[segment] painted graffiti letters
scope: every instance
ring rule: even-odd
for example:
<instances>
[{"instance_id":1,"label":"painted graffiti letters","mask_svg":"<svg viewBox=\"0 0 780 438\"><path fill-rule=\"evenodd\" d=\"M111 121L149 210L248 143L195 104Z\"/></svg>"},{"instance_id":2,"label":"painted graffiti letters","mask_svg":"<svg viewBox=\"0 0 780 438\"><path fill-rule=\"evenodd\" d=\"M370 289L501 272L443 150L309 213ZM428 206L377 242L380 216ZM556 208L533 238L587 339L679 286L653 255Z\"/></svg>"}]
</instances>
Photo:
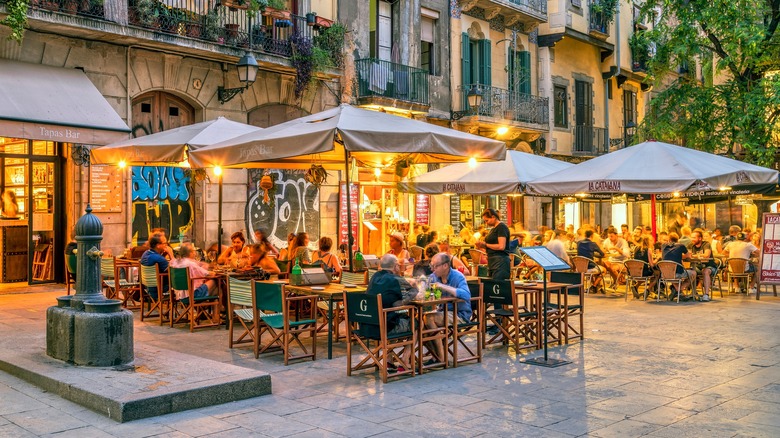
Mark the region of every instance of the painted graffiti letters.
<instances>
[{"instance_id":1,"label":"painted graffiti letters","mask_svg":"<svg viewBox=\"0 0 780 438\"><path fill-rule=\"evenodd\" d=\"M132 184L133 218L132 226L133 242L137 244L142 243L148 240L150 230L156 228L165 228L168 232L168 239L172 242L178 242L180 236L186 233L191 228L193 220L193 210L190 202L190 179L181 168L175 167L137 166L132 168Z\"/></svg>"},{"instance_id":2,"label":"painted graffiti letters","mask_svg":"<svg viewBox=\"0 0 780 438\"><path fill-rule=\"evenodd\" d=\"M273 197L273 201L269 203L263 202L263 191L260 187L260 180L266 171L261 169L250 169L249 174L249 190L246 211L246 225L250 236L258 229L263 229L272 243L278 247L286 247L287 242L286 238L288 233L306 232L313 236L319 236L319 188L304 180L304 171L296 170L269 170L268 173L272 174L275 186L275 190L268 190Z\"/></svg>"}]
</instances>

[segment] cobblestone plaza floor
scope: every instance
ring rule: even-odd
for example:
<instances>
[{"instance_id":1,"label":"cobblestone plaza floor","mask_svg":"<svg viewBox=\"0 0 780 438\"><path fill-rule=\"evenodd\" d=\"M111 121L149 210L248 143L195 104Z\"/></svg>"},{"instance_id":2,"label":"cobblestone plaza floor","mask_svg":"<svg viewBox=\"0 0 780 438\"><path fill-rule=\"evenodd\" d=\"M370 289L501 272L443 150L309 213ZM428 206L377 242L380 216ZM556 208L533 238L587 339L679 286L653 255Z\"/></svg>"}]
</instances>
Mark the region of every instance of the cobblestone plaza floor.
<instances>
[{"instance_id":1,"label":"cobblestone plaza floor","mask_svg":"<svg viewBox=\"0 0 780 438\"><path fill-rule=\"evenodd\" d=\"M120 424L0 371L0 437L54 436L59 437L104 437L273 436L317 437L502 436L541 437L593 436L604 437L779 437L780 429L780 299L765 293L758 302L754 296L734 295L721 298L718 292L710 303L624 302L622 295L586 296L585 341L550 349L550 356L572 361L571 365L550 369L520 363L519 358L540 356L540 352L524 352L519 356L501 346L489 347L482 362L382 384L377 374L359 374L347 378L344 342L336 344L333 360L327 360L324 334L318 348L319 359L284 366L280 354L263 355L257 361L249 348L228 349L225 329L210 329L190 334L188 330L135 321L135 342L159 349L159 355L171 350L268 372L272 374L273 395ZM44 349L45 312L64 291L38 291L33 293L0 295L0 356L20 345L39 342Z\"/></svg>"}]
</instances>

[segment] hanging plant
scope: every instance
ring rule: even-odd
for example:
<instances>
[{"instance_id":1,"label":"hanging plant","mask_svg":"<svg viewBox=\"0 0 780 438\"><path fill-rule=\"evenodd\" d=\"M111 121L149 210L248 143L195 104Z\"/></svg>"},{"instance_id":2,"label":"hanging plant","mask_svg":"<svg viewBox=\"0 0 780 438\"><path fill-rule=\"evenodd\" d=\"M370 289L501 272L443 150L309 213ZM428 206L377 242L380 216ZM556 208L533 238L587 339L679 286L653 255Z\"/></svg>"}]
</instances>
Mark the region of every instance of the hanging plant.
<instances>
[{"instance_id":1,"label":"hanging plant","mask_svg":"<svg viewBox=\"0 0 780 438\"><path fill-rule=\"evenodd\" d=\"M273 204L273 198L272 196L275 192L275 185L273 177L267 173L263 175L258 183L258 190L263 190L263 203L272 206Z\"/></svg>"},{"instance_id":2,"label":"hanging plant","mask_svg":"<svg viewBox=\"0 0 780 438\"><path fill-rule=\"evenodd\" d=\"M27 12L29 4L29 0L7 0L6 5L6 12L8 15L2 20L0 20L0 24L10 28L11 32L8 39L17 41L17 43L21 45L27 24Z\"/></svg>"},{"instance_id":3,"label":"hanging plant","mask_svg":"<svg viewBox=\"0 0 780 438\"><path fill-rule=\"evenodd\" d=\"M304 177L306 181L319 188L323 183L327 182L327 172L324 167L320 165L312 164L312 166L305 172Z\"/></svg>"},{"instance_id":4,"label":"hanging plant","mask_svg":"<svg viewBox=\"0 0 780 438\"><path fill-rule=\"evenodd\" d=\"M412 158L408 156L400 158L396 161L395 166L395 174L399 177L404 178L408 176L410 169L411 165L414 164Z\"/></svg>"},{"instance_id":5,"label":"hanging plant","mask_svg":"<svg viewBox=\"0 0 780 438\"><path fill-rule=\"evenodd\" d=\"M207 181L210 182L210 179L208 173L205 168L198 168L194 169L190 168L184 169L184 175L189 178L191 182L195 183L199 183L203 181Z\"/></svg>"}]
</instances>

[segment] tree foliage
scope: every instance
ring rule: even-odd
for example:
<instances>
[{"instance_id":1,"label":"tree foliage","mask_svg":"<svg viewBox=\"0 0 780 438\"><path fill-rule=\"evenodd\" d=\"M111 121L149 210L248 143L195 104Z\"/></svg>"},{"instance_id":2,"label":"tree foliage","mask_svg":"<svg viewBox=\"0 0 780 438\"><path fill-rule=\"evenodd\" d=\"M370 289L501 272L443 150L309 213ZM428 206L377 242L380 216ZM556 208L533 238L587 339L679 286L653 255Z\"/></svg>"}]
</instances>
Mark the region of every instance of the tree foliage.
<instances>
[{"instance_id":1,"label":"tree foliage","mask_svg":"<svg viewBox=\"0 0 780 438\"><path fill-rule=\"evenodd\" d=\"M780 19L780 0L646 0L641 9L641 19L647 23L653 23L644 35L655 52L648 65L648 79L659 91L652 98L640 131L642 137L668 141L681 141L689 147L714 152L724 152L731 156L739 155L748 162L775 167L780 115L780 37L776 34Z\"/></svg>"}]
</instances>

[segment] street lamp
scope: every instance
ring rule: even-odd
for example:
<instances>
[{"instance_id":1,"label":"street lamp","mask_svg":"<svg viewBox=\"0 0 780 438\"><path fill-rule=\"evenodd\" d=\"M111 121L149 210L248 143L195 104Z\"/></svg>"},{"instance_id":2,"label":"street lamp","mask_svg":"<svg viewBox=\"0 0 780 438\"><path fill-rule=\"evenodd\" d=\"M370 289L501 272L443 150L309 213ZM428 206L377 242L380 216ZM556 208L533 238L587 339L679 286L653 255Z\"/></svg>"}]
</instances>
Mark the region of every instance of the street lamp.
<instances>
[{"instance_id":1,"label":"street lamp","mask_svg":"<svg viewBox=\"0 0 780 438\"><path fill-rule=\"evenodd\" d=\"M467 95L468 104L472 110L478 109L481 105L483 96L482 95L477 87L475 83L469 91Z\"/></svg>"},{"instance_id":2,"label":"street lamp","mask_svg":"<svg viewBox=\"0 0 780 438\"><path fill-rule=\"evenodd\" d=\"M227 89L222 87L218 87L218 98L221 104L223 104L229 101L234 97L250 87L256 79L257 73L259 66L254 56L248 51L238 62L236 65L240 82L245 85L241 87Z\"/></svg>"}]
</instances>

